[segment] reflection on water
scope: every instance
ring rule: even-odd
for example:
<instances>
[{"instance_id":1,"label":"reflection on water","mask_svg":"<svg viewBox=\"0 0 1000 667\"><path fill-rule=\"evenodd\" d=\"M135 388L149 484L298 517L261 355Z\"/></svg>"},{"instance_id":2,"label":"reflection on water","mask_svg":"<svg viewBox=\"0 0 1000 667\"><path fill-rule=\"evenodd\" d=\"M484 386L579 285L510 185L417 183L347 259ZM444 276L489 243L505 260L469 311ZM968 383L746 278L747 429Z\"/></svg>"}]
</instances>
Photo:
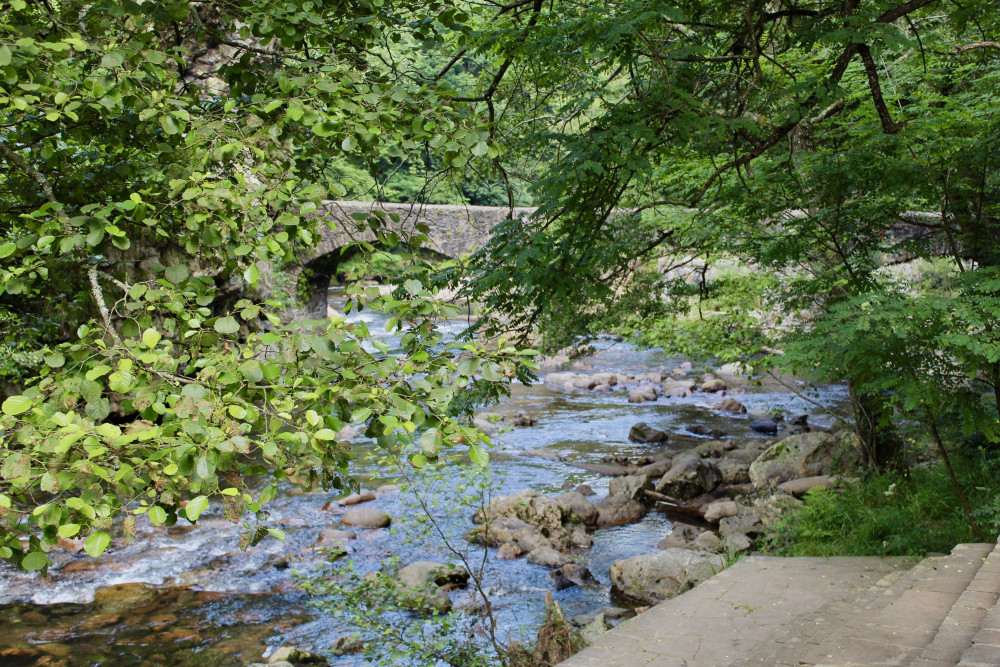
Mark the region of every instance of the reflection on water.
<instances>
[{"instance_id":1,"label":"reflection on water","mask_svg":"<svg viewBox=\"0 0 1000 667\"><path fill-rule=\"evenodd\" d=\"M241 665L259 658L266 647L286 643L321 652L349 630L333 617L311 615L294 583L293 572L312 573L324 562L319 540L321 530L339 527L339 514L322 509L336 494L283 487L270 508L272 519L286 531L287 542L267 541L243 553L236 538L243 527L225 521L216 507L205 513L198 525L156 529L140 518L136 544L118 541L98 560L63 549L52 552L53 567L48 578L0 567L0 665L94 665ZM566 391L541 384L529 387L516 386L511 397L492 410L502 413L524 412L538 419L537 425L495 436L492 466L502 495L529 487L548 494L561 492L566 484L589 484L600 496L606 493L608 478L567 464L580 461L596 462L609 455L642 456L681 449L700 440L686 429L699 424L738 437L750 436L747 416L722 414L711 409L718 397L702 395L630 405L624 390L608 394ZM651 552L672 527L668 516L653 510L638 524L596 530L593 549L573 555L601 582L599 587L573 587L553 594L570 616L608 605L608 566L617 559ZM395 519L391 530L360 531L350 545L358 562L373 568L383 558L398 556L404 561L448 559L444 549L406 518L420 514L411 495L387 492L368 505L385 511ZM491 560L488 572L502 626L509 631L535 626L542 618L544 593L552 588L547 569L519 560ZM606 343L598 354L581 362L587 371L668 372L678 364L654 351L636 351L623 343ZM812 423L830 423L813 404L777 386L750 387L738 398L752 412L778 407L790 412L809 413ZM355 441L356 472L364 487L374 489L385 480L368 456L374 449L362 438ZM671 433L670 443L642 445L627 441L628 429L639 420ZM459 536L470 526L470 512L441 512L437 517L451 534ZM367 322L372 333L392 343L381 315L367 310L349 317ZM139 582L161 587L159 591L137 586L115 589L123 600L94 599L99 587ZM844 403L844 391L834 386L809 396L824 407ZM563 461L523 455L535 449L559 454ZM466 321L445 324L451 335L467 326ZM352 665L354 657L331 658L331 664ZM454 602L460 607L466 594L457 593Z\"/></svg>"}]
</instances>

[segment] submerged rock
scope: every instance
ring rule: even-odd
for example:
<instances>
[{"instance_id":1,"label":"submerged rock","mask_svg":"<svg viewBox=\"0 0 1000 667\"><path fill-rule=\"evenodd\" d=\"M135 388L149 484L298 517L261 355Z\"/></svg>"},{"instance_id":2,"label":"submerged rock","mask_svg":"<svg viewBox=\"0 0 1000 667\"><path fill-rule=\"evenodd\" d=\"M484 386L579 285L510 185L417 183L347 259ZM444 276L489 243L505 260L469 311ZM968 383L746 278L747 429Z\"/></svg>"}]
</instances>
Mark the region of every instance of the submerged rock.
<instances>
[{"instance_id":1,"label":"submerged rock","mask_svg":"<svg viewBox=\"0 0 1000 667\"><path fill-rule=\"evenodd\" d=\"M526 560L531 563L551 568L558 568L562 567L571 561L568 557L552 548L543 546L536 549L528 553Z\"/></svg>"},{"instance_id":2,"label":"submerged rock","mask_svg":"<svg viewBox=\"0 0 1000 667\"><path fill-rule=\"evenodd\" d=\"M387 527L392 523L389 514L371 507L352 507L343 514L341 521L343 525L364 528L382 528Z\"/></svg>"},{"instance_id":3,"label":"submerged rock","mask_svg":"<svg viewBox=\"0 0 1000 667\"><path fill-rule=\"evenodd\" d=\"M282 646L275 650L267 659L268 664L272 666L287 663L296 667L310 665L329 665L328 661L323 656L296 647Z\"/></svg>"},{"instance_id":4,"label":"submerged rock","mask_svg":"<svg viewBox=\"0 0 1000 667\"><path fill-rule=\"evenodd\" d=\"M762 433L769 434L775 434L778 430L778 422L774 418L768 417L760 417L752 420L749 426L751 430Z\"/></svg>"},{"instance_id":5,"label":"submerged rock","mask_svg":"<svg viewBox=\"0 0 1000 667\"><path fill-rule=\"evenodd\" d=\"M743 414L747 413L747 408L738 401L730 397L720 403L715 405L714 409L722 411Z\"/></svg>"}]
</instances>

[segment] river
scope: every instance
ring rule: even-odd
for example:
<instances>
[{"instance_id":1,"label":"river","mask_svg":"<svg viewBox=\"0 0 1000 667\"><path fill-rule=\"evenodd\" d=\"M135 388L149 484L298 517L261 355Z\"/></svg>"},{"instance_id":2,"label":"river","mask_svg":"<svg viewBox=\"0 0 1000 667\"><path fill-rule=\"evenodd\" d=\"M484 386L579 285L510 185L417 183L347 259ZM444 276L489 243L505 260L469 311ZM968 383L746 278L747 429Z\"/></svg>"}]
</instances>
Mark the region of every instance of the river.
<instances>
[{"instance_id":1,"label":"river","mask_svg":"<svg viewBox=\"0 0 1000 667\"><path fill-rule=\"evenodd\" d=\"M286 542L270 539L244 552L238 549L239 527L224 520L218 507L207 511L197 525L157 529L140 520L135 544L118 541L97 560L66 550L54 549L48 578L0 565L0 665L76 666L89 665L246 665L282 643L320 652L351 630L341 620L312 610L295 583L295 573L315 573L325 558L315 544L322 529L338 528L339 516L322 508L342 494L322 491L306 493L285 485L270 506L272 520L286 531ZM627 403L627 392L570 391L540 383L529 387L516 384L511 396L489 411L501 414L526 413L538 424L495 435L490 463L498 493L506 495L528 487L550 495L579 484L590 484L599 498L606 494L609 478L569 465L575 462L599 462L607 456L639 457L685 448L708 438L689 432L696 424L742 438L752 436L746 416L713 411L718 396L701 394L640 404ZM672 530L671 515L655 509L637 524L595 530L593 547L573 557L592 572L601 585L556 591L553 595L570 617L610 604L608 568L617 559L656 551L656 544ZM415 518L422 515L414 497L406 493L384 493L367 505L386 511L395 520L389 530L362 531L349 545L360 568L376 568L381 560L395 555L403 561L448 560L439 540L427 536ZM490 559L486 573L503 631L528 638L544 614L543 597L552 588L547 569L523 560ZM804 400L776 382L759 384L743 381L738 399L752 412L778 408L790 414L807 413L812 424L829 425L831 420L818 406L835 409L847 400L841 387L821 387ZM581 372L668 373L680 364L657 351L639 351L624 343L608 341L598 344L599 351L576 365ZM431 491L436 521L465 547L461 535L471 526L471 513L451 503L455 488L445 487ZM387 481L364 438L356 438L353 469L364 488L374 489ZM630 443L628 429L639 420L672 434L670 443L651 445ZM384 331L381 314L365 311L350 316L368 321L373 335ZM360 664L354 655L330 658L333 665ZM156 588L134 585L99 592L100 588L124 584L149 584ZM331 292L332 306L343 304L342 292ZM444 324L454 333L466 325L462 321ZM469 593L452 594L458 607ZM524 453L548 452L552 459Z\"/></svg>"}]
</instances>

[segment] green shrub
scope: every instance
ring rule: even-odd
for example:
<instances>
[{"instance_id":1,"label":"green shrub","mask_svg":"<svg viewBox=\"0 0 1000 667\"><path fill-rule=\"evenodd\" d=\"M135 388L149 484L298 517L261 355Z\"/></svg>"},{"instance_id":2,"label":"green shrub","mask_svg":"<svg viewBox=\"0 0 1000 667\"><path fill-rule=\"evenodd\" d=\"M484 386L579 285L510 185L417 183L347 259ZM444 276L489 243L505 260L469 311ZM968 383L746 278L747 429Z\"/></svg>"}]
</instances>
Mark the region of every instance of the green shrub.
<instances>
[{"instance_id":1,"label":"green shrub","mask_svg":"<svg viewBox=\"0 0 1000 667\"><path fill-rule=\"evenodd\" d=\"M804 504L772 528L768 540L769 550L776 555L793 556L836 556L905 555L922 556L930 552L948 552L955 544L976 541L944 467L915 468L907 476L896 473L872 475L842 489L816 489L807 494ZM998 461L981 457L969 460L955 460L956 472L968 495L985 540L995 540L1000 529L1000 481Z\"/></svg>"}]
</instances>

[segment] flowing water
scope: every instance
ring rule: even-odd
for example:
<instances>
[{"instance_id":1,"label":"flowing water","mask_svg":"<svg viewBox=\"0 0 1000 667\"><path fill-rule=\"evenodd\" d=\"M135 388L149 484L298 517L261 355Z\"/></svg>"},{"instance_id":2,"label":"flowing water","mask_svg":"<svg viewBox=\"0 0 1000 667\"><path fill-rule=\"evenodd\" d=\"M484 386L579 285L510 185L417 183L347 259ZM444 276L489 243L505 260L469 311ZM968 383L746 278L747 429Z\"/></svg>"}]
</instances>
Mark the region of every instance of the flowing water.
<instances>
[{"instance_id":1,"label":"flowing water","mask_svg":"<svg viewBox=\"0 0 1000 667\"><path fill-rule=\"evenodd\" d=\"M324 551L316 544L321 530L339 527L339 514L323 507L341 494L321 491L306 493L287 485L269 507L272 520L286 531L286 541L268 540L244 552L238 549L239 526L225 521L217 508L207 511L197 525L157 529L139 520L135 544L118 541L98 560L69 550L54 549L49 577L0 566L0 665L246 665L282 643L324 653L335 639L351 632L342 620L312 610L295 582L295 573L314 574L324 561ZM720 398L702 394L641 404L628 404L625 390L604 394L539 385L514 387L512 396L491 410L502 415L523 412L538 420L538 424L495 435L491 459L498 493L506 495L528 487L550 495L581 483L591 485L599 498L606 494L609 478L569 465L614 456L642 457L682 449L705 439L686 430L699 424L738 437L752 436L746 415L723 414L710 408ZM608 568L615 560L656 551L656 544L671 531L671 516L655 509L637 524L595 530L593 548L573 555L593 572L600 586L570 588L553 594L568 615L589 612L610 603ZM411 519L422 514L412 494L386 492L367 505L386 511L395 521L389 530L358 531L358 539L350 542L351 557L363 569L375 568L382 559L394 556L405 562L448 559L443 546ZM546 568L525 561L490 559L486 571L502 629L514 633L529 631L542 619L544 594L553 588ZM808 413L812 424L829 425L821 407L841 406L847 398L841 387L822 387L803 399L777 383L745 383L738 399L752 412L777 408L792 414ZM583 372L612 371L617 373L670 372L679 362L654 351L638 351L623 343L605 342L598 353L576 365ZM455 490L428 490L436 522L463 547L468 546L460 536L471 526L471 514L451 502ZM385 482L385 471L376 466L371 445L360 437L353 442L357 458L353 468L364 487L373 489ZM651 445L630 443L626 438L630 427L640 420L671 434L670 443ZM351 317L368 321L373 334L383 331L381 314L366 311ZM356 656L331 657L333 665L359 664ZM469 600L469 592L452 594L457 608ZM445 324L456 333L465 322ZM344 298L332 292L332 306Z\"/></svg>"}]
</instances>

